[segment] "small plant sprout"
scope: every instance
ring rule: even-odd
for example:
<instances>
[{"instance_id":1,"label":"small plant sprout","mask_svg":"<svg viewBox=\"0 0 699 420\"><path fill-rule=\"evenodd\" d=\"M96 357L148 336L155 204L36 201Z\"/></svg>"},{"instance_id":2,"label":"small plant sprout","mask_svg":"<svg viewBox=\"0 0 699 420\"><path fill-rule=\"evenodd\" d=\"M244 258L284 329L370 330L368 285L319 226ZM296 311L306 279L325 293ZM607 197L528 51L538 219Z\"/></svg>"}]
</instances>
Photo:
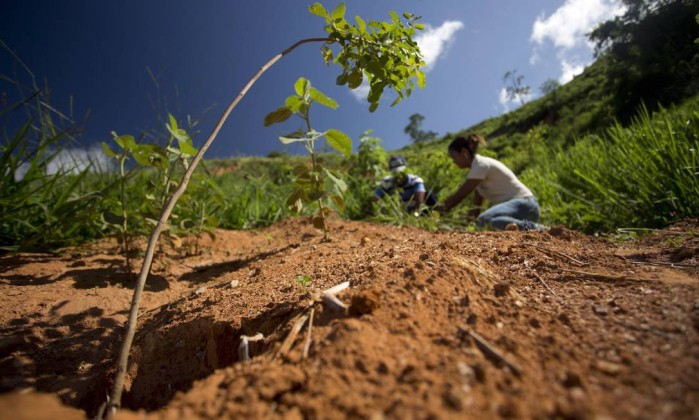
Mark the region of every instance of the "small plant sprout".
<instances>
[{"instance_id":1,"label":"small plant sprout","mask_svg":"<svg viewBox=\"0 0 699 420\"><path fill-rule=\"evenodd\" d=\"M117 160L119 167L119 176L120 192L119 197L110 198L108 207L112 207L112 210L103 211L102 218L105 224L116 229L121 236L120 240L127 270L131 273L131 239L135 234L129 224L129 219L138 217L132 206L127 203L126 186L127 181L135 171L133 170L126 171L126 162L132 158L139 165L143 167L153 167L164 169L168 168L168 160L164 149L156 145L150 144L138 144L132 135L119 136L116 132L112 132L113 139L121 150L115 153L105 142L101 144L104 153L109 157Z\"/></svg>"},{"instance_id":2,"label":"small plant sprout","mask_svg":"<svg viewBox=\"0 0 699 420\"><path fill-rule=\"evenodd\" d=\"M311 126L310 119L310 110L313 103L317 103L333 109L337 108L337 103L312 86L306 78L299 78L295 84L296 95L290 96L285 101L286 105L281 107L267 115L265 119L265 126L285 121L293 115L299 116L305 123L304 129L300 129L284 137L280 137L280 141L285 144L297 142L302 142L311 156L311 169L303 164L297 165L293 170L296 188L287 199L287 205L299 212L303 210L304 204L316 202L319 210L313 218L314 227L324 232L324 241L328 241L328 229L326 216L331 211L327 204L330 199L340 208L344 208L343 193L346 189L346 184L340 177L318 164L314 150L315 142L325 138L333 148L347 156L351 156L352 146L351 138L341 131L334 129L330 129L324 132L315 131ZM326 179L332 183L331 191L327 191L325 187Z\"/></svg>"},{"instance_id":3,"label":"small plant sprout","mask_svg":"<svg viewBox=\"0 0 699 420\"><path fill-rule=\"evenodd\" d=\"M296 275L294 279L303 289L305 289L310 286L312 282L312 278L308 275Z\"/></svg>"}]
</instances>

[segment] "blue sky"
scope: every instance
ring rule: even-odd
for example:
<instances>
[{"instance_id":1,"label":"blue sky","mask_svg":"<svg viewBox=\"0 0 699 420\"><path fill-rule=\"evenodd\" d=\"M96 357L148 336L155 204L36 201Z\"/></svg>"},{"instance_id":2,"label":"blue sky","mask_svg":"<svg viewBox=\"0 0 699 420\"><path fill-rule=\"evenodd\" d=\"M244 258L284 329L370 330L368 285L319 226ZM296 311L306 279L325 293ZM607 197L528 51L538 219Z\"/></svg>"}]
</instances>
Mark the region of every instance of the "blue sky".
<instances>
[{"instance_id":1,"label":"blue sky","mask_svg":"<svg viewBox=\"0 0 699 420\"><path fill-rule=\"evenodd\" d=\"M299 39L324 36L322 19L306 11L312 1L286 0L227 1L221 0L119 0L3 0L0 4L0 37L32 71L39 85L49 85L52 106L79 119L90 111L79 147L86 150L111 138L110 131L131 135L161 127L152 103L159 103L161 112L168 110L180 119L189 116L200 121L197 145L206 140L220 114L262 64ZM409 12L422 16L421 22L428 27L417 38L428 64L426 87L393 108L391 98L384 98L377 112L369 113L367 100L334 82L340 67L324 65L318 44L305 44L284 58L263 75L233 112L205 157L212 158L246 155L265 155L274 150L303 153L300 147L282 145L277 138L298 128L295 120L265 128L263 124L264 115L280 106L293 91L293 83L302 76L341 105L336 111L315 107L311 114L313 126L318 132L335 127L352 137L356 148L360 134L370 128L388 151L407 145L411 139L403 131L413 113L424 115L423 128L445 135L517 107L520 101L508 102L504 94L503 74L514 69L533 90L529 100L540 96L539 87L549 78L565 83L592 61L592 48L584 35L598 24L621 12L618 0L370 0L347 1L347 17L358 15L365 20L390 20L389 11ZM26 73L16 67L6 51L0 51L0 73L9 76L17 75L26 80ZM12 101L15 89L2 81L0 87ZM328 10L339 2L322 2Z\"/></svg>"}]
</instances>

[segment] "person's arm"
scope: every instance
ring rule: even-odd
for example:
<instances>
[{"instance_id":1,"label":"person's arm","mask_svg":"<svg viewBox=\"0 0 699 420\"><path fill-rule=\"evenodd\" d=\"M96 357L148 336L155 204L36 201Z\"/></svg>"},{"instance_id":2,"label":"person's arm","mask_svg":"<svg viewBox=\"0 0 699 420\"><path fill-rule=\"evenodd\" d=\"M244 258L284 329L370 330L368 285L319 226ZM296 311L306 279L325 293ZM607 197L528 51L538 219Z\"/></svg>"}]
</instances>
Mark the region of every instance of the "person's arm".
<instances>
[{"instance_id":1,"label":"person's arm","mask_svg":"<svg viewBox=\"0 0 699 420\"><path fill-rule=\"evenodd\" d=\"M425 195L426 195L424 191L420 191L415 193L415 208L418 209L424 204L425 200Z\"/></svg>"},{"instance_id":2,"label":"person's arm","mask_svg":"<svg viewBox=\"0 0 699 420\"><path fill-rule=\"evenodd\" d=\"M474 208L469 211L468 216L470 218L476 219L480 214L482 209L481 207L483 203L483 198L477 190L475 192L474 190L474 195L473 200Z\"/></svg>"},{"instance_id":3,"label":"person's arm","mask_svg":"<svg viewBox=\"0 0 699 420\"><path fill-rule=\"evenodd\" d=\"M453 195L446 199L442 206L442 211L447 212L452 208L457 205L462 201L472 192L478 187L483 180L479 179L468 179Z\"/></svg>"}]
</instances>

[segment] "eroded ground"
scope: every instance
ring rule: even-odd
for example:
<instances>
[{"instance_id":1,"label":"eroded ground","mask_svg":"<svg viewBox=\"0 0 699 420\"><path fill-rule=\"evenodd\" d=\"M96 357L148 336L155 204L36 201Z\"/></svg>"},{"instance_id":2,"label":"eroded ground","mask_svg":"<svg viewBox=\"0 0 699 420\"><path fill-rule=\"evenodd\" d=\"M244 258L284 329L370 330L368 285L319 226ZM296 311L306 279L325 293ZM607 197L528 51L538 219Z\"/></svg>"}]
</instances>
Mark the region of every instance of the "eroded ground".
<instances>
[{"instance_id":1,"label":"eroded ground","mask_svg":"<svg viewBox=\"0 0 699 420\"><path fill-rule=\"evenodd\" d=\"M686 221L633 242L616 243L559 228L544 232L437 233L359 222L333 221L331 242L321 242L321 235L299 217L257 232L218 231L216 240L202 239L200 254L192 256L168 247L158 256L145 293L120 418L341 418L345 417L436 418L699 418L699 221ZM111 241L52 255L26 254L0 255L0 418L82 418L95 415L109 389L135 282ZM337 295L350 309L335 312L314 300L319 291L349 281L350 287ZM251 361L239 362L240 337L259 333L265 338L250 345ZM295 340L290 334L292 326L311 313ZM294 279L308 275L311 283Z\"/></svg>"}]
</instances>

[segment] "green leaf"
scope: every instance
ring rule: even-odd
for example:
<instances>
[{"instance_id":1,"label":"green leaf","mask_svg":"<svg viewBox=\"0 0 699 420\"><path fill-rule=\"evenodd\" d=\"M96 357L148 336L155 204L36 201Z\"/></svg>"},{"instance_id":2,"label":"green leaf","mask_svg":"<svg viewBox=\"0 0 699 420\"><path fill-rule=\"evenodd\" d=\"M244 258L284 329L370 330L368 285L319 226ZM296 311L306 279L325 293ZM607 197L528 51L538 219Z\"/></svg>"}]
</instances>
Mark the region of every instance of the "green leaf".
<instances>
[{"instance_id":1,"label":"green leaf","mask_svg":"<svg viewBox=\"0 0 699 420\"><path fill-rule=\"evenodd\" d=\"M333 183L336 188L339 192L343 192L347 190L347 185L342 179L338 177L334 174L326 169L324 169L325 172L328 177Z\"/></svg>"},{"instance_id":2,"label":"green leaf","mask_svg":"<svg viewBox=\"0 0 699 420\"><path fill-rule=\"evenodd\" d=\"M418 70L416 73L418 86L419 87L424 90L426 79L424 72Z\"/></svg>"},{"instance_id":3,"label":"green leaf","mask_svg":"<svg viewBox=\"0 0 699 420\"><path fill-rule=\"evenodd\" d=\"M355 16L355 20L357 23L360 33L366 33L366 24L364 20L359 16Z\"/></svg>"},{"instance_id":4,"label":"green leaf","mask_svg":"<svg viewBox=\"0 0 699 420\"><path fill-rule=\"evenodd\" d=\"M296 189L287 199L286 203L288 207L293 208L299 213L303 208L303 202L307 200L306 194L304 190L300 189Z\"/></svg>"},{"instance_id":5,"label":"green leaf","mask_svg":"<svg viewBox=\"0 0 699 420\"><path fill-rule=\"evenodd\" d=\"M334 57L333 52L329 47L325 46L324 46L322 50L323 57L326 64L327 65L329 65L332 61Z\"/></svg>"},{"instance_id":6,"label":"green leaf","mask_svg":"<svg viewBox=\"0 0 699 420\"><path fill-rule=\"evenodd\" d=\"M289 96L285 101L286 106L294 113L299 112L305 103L304 103L303 99L297 96Z\"/></svg>"},{"instance_id":7,"label":"green leaf","mask_svg":"<svg viewBox=\"0 0 699 420\"><path fill-rule=\"evenodd\" d=\"M176 131L178 129L178 125L176 120L172 114L167 114L169 115L170 127L173 131Z\"/></svg>"},{"instance_id":8,"label":"green leaf","mask_svg":"<svg viewBox=\"0 0 699 420\"><path fill-rule=\"evenodd\" d=\"M350 137L341 131L334 129L329 129L326 133L326 138L329 144L336 150L347 156L350 156L352 152L352 141Z\"/></svg>"},{"instance_id":9,"label":"green leaf","mask_svg":"<svg viewBox=\"0 0 699 420\"><path fill-rule=\"evenodd\" d=\"M331 198L336 205L340 210L343 210L345 206L344 204L344 200L341 196L337 195L332 195Z\"/></svg>"},{"instance_id":10,"label":"green leaf","mask_svg":"<svg viewBox=\"0 0 699 420\"><path fill-rule=\"evenodd\" d=\"M148 166L164 168L168 168L168 163L166 155L163 149L157 145L149 144L141 144L143 145L138 145L132 150L132 154L137 163L143 166Z\"/></svg>"},{"instance_id":11,"label":"green leaf","mask_svg":"<svg viewBox=\"0 0 699 420\"><path fill-rule=\"evenodd\" d=\"M323 5L319 3L316 3L309 7L309 12L316 15L321 17L328 18L328 14L326 10Z\"/></svg>"},{"instance_id":12,"label":"green leaf","mask_svg":"<svg viewBox=\"0 0 699 420\"><path fill-rule=\"evenodd\" d=\"M128 152L132 151L136 145L135 140L133 136L129 135L118 136L115 132L112 132L115 142L124 150Z\"/></svg>"},{"instance_id":13,"label":"green leaf","mask_svg":"<svg viewBox=\"0 0 699 420\"><path fill-rule=\"evenodd\" d=\"M116 225L122 225L125 220L126 220L124 216L120 215L118 215L109 211L105 211L102 215L104 221L109 224Z\"/></svg>"},{"instance_id":14,"label":"green leaf","mask_svg":"<svg viewBox=\"0 0 699 420\"><path fill-rule=\"evenodd\" d=\"M308 139L305 137L288 137L280 136L279 139L283 144L291 144L291 143L307 141Z\"/></svg>"},{"instance_id":15,"label":"green leaf","mask_svg":"<svg viewBox=\"0 0 699 420\"><path fill-rule=\"evenodd\" d=\"M311 87L310 92L310 96L312 100L320 104L332 109L337 109L338 105L336 101L328 97L322 92L315 88Z\"/></svg>"},{"instance_id":16,"label":"green leaf","mask_svg":"<svg viewBox=\"0 0 699 420\"><path fill-rule=\"evenodd\" d=\"M336 77L336 84L340 86L345 85L348 81L348 74L344 72L343 73Z\"/></svg>"},{"instance_id":17,"label":"green leaf","mask_svg":"<svg viewBox=\"0 0 699 420\"><path fill-rule=\"evenodd\" d=\"M294 113L288 107L284 106L279 108L276 110L270 113L265 117L264 124L265 127L269 126L273 124L278 123L285 121L291 117Z\"/></svg>"},{"instance_id":18,"label":"green leaf","mask_svg":"<svg viewBox=\"0 0 699 420\"><path fill-rule=\"evenodd\" d=\"M346 7L344 2L339 4L334 8L334 9L331 14L331 19L336 22L344 18L346 10Z\"/></svg>"},{"instance_id":19,"label":"green leaf","mask_svg":"<svg viewBox=\"0 0 699 420\"><path fill-rule=\"evenodd\" d=\"M320 199L324 197L326 193L323 191L313 191L315 192L311 192L308 196L308 200L311 201L315 201Z\"/></svg>"},{"instance_id":20,"label":"green leaf","mask_svg":"<svg viewBox=\"0 0 699 420\"><path fill-rule=\"evenodd\" d=\"M299 176L306 175L309 171L309 169L305 164L299 163L292 169L292 173L293 175L298 177Z\"/></svg>"},{"instance_id":21,"label":"green leaf","mask_svg":"<svg viewBox=\"0 0 699 420\"><path fill-rule=\"evenodd\" d=\"M101 145L103 151L107 157L112 158L114 158L118 155L116 153L112 151L110 147L105 143L103 142Z\"/></svg>"},{"instance_id":22,"label":"green leaf","mask_svg":"<svg viewBox=\"0 0 699 420\"><path fill-rule=\"evenodd\" d=\"M294 86L296 94L301 97L305 97L311 84L308 80L302 77L295 82Z\"/></svg>"},{"instance_id":23,"label":"green leaf","mask_svg":"<svg viewBox=\"0 0 699 420\"><path fill-rule=\"evenodd\" d=\"M184 155L193 156L197 154L198 153L198 149L194 146L190 138L185 141L178 139L179 146L180 150Z\"/></svg>"},{"instance_id":24,"label":"green leaf","mask_svg":"<svg viewBox=\"0 0 699 420\"><path fill-rule=\"evenodd\" d=\"M361 70L357 69L351 73L347 78L348 86L351 89L355 89L361 85L363 78Z\"/></svg>"}]
</instances>

